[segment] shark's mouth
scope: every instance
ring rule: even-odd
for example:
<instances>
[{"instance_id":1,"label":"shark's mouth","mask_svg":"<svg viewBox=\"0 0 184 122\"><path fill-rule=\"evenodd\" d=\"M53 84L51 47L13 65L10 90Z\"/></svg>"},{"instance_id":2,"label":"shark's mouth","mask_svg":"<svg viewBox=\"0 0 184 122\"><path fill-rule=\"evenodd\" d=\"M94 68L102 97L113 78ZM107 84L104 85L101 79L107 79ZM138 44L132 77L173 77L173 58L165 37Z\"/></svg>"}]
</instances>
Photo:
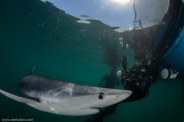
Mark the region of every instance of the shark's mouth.
<instances>
[{"instance_id":1,"label":"shark's mouth","mask_svg":"<svg viewBox=\"0 0 184 122\"><path fill-rule=\"evenodd\" d=\"M96 107L88 107L90 108L81 109L84 110L96 110L100 111L100 108Z\"/></svg>"},{"instance_id":2,"label":"shark's mouth","mask_svg":"<svg viewBox=\"0 0 184 122\"><path fill-rule=\"evenodd\" d=\"M91 108L82 109L82 111L86 114L84 115L89 115L99 113L100 111L100 109L95 107L89 107Z\"/></svg>"},{"instance_id":3,"label":"shark's mouth","mask_svg":"<svg viewBox=\"0 0 184 122\"><path fill-rule=\"evenodd\" d=\"M96 107L91 107L88 109L99 110L100 112L100 108Z\"/></svg>"}]
</instances>

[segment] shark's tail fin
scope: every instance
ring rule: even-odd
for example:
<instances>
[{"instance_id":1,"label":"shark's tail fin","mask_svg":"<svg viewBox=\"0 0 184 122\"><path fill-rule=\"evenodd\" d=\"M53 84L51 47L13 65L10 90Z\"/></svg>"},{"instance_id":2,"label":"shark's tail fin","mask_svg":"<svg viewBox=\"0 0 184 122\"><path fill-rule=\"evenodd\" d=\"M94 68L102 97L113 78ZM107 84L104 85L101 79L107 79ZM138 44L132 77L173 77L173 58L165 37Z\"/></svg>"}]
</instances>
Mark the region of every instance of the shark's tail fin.
<instances>
[{"instance_id":1,"label":"shark's tail fin","mask_svg":"<svg viewBox=\"0 0 184 122\"><path fill-rule=\"evenodd\" d=\"M33 102L35 102L30 99L28 99L21 97L17 96L7 92L0 89L0 93L8 97L9 98L10 98L16 101L28 104Z\"/></svg>"}]
</instances>

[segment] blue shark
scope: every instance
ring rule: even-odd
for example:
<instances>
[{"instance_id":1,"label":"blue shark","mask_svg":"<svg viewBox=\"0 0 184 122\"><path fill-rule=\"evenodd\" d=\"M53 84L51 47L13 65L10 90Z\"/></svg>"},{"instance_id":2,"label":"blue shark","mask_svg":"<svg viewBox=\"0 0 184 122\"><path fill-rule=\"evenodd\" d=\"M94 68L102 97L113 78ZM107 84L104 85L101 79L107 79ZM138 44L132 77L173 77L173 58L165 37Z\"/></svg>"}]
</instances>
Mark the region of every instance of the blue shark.
<instances>
[{"instance_id":1,"label":"blue shark","mask_svg":"<svg viewBox=\"0 0 184 122\"><path fill-rule=\"evenodd\" d=\"M99 108L107 107L120 102L124 100L129 97L132 93L131 91L127 90L120 90L104 88L87 86L75 84L73 83L50 79L48 78L31 75L25 77L19 82L18 87L20 91L23 95L22 96L18 96L7 92L1 89L0 88L0 93L16 101L24 103L36 109L47 112L60 115L75 116L81 116L95 114L99 112Z\"/></svg>"}]
</instances>

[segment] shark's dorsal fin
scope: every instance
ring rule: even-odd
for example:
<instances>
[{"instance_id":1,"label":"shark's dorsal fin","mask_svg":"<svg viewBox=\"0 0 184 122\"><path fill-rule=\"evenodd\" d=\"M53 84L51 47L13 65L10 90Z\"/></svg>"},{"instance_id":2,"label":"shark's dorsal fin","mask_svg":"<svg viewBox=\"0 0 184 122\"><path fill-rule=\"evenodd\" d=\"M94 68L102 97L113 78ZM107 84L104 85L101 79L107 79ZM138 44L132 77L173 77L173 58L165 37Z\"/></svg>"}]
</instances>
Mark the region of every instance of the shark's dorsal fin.
<instances>
[{"instance_id":1,"label":"shark's dorsal fin","mask_svg":"<svg viewBox=\"0 0 184 122\"><path fill-rule=\"evenodd\" d=\"M36 69L36 65L34 65L30 73L28 74L30 75L34 74L33 73Z\"/></svg>"}]
</instances>

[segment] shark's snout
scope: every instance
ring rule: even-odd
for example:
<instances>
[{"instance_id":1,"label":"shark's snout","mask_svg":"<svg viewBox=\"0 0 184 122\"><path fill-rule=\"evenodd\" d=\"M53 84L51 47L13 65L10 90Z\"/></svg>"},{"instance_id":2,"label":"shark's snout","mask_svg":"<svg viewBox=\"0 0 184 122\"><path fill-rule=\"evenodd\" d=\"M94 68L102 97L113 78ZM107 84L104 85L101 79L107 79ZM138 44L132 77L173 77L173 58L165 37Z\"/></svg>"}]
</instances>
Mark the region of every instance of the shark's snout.
<instances>
[{"instance_id":1,"label":"shark's snout","mask_svg":"<svg viewBox=\"0 0 184 122\"><path fill-rule=\"evenodd\" d=\"M98 107L100 108L109 106L120 102L128 98L132 93L131 91L127 90L121 90L109 89L105 88L102 88L98 89L100 93L103 93L104 97L103 95L103 99L99 99L98 101L100 102L96 104L97 105L93 107Z\"/></svg>"},{"instance_id":2,"label":"shark's snout","mask_svg":"<svg viewBox=\"0 0 184 122\"><path fill-rule=\"evenodd\" d=\"M128 98L132 93L133 92L126 90L122 90L125 92L118 94L117 99L115 99L115 102L120 102Z\"/></svg>"}]
</instances>

